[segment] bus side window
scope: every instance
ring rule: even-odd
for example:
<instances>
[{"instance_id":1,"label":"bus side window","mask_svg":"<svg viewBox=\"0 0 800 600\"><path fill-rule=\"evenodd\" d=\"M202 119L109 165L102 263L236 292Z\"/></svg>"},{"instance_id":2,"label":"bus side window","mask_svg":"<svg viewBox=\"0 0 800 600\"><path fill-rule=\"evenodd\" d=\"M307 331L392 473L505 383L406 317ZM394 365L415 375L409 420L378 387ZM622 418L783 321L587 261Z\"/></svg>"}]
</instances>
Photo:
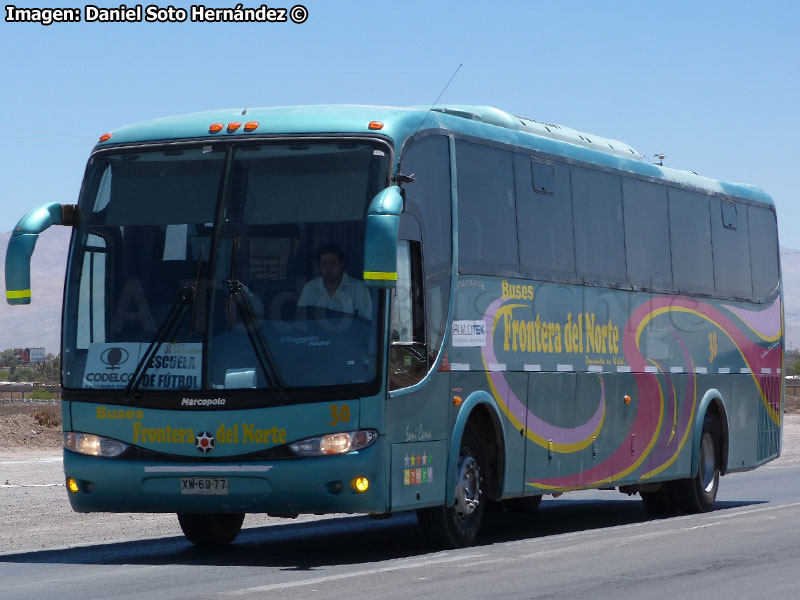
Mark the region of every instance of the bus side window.
<instances>
[{"instance_id":1,"label":"bus side window","mask_svg":"<svg viewBox=\"0 0 800 600\"><path fill-rule=\"evenodd\" d=\"M422 254L420 241L399 240L398 244L397 257L397 284L391 293L389 378L390 390L408 387L421 381L427 372L428 362L427 344L425 339L424 298L422 287Z\"/></svg>"},{"instance_id":2,"label":"bus side window","mask_svg":"<svg viewBox=\"0 0 800 600\"><path fill-rule=\"evenodd\" d=\"M597 170L573 166L571 170L576 264L578 279L612 287L626 283L627 279L622 200L622 182L620 176Z\"/></svg>"},{"instance_id":3,"label":"bus side window","mask_svg":"<svg viewBox=\"0 0 800 600\"><path fill-rule=\"evenodd\" d=\"M684 293L713 295L714 291L714 277L712 257L710 212L708 196L694 192L677 188L668 188L670 236L674 290Z\"/></svg>"},{"instance_id":4,"label":"bus side window","mask_svg":"<svg viewBox=\"0 0 800 600\"><path fill-rule=\"evenodd\" d=\"M520 265L523 276L548 280L574 280L576 275L573 235L573 216L569 167L564 164L549 163L527 155L515 153L513 158Z\"/></svg>"},{"instance_id":5,"label":"bus side window","mask_svg":"<svg viewBox=\"0 0 800 600\"><path fill-rule=\"evenodd\" d=\"M405 217L401 217L401 240L421 240L425 272L424 282L426 321L426 339L428 355L435 356L439 352L447 329L446 321L450 300L452 267L452 240L450 155L448 138L441 135L430 135L412 143L403 158L403 173L415 173L415 182L405 188L405 210L417 223L415 235L409 230L403 235Z\"/></svg>"},{"instance_id":6,"label":"bus side window","mask_svg":"<svg viewBox=\"0 0 800 600\"><path fill-rule=\"evenodd\" d=\"M776 218L774 212L766 207L751 206L747 206L747 211L749 226L749 241L751 261L751 271L754 300L762 301L776 291L779 281L778 246Z\"/></svg>"},{"instance_id":7,"label":"bus side window","mask_svg":"<svg viewBox=\"0 0 800 600\"><path fill-rule=\"evenodd\" d=\"M711 223L713 266L716 295L745 299L750 299L753 295L751 273L748 227L747 218L742 219L740 224L737 213L739 209L745 217L745 206L738 207L734 204L712 196L710 200L712 213Z\"/></svg>"},{"instance_id":8,"label":"bus side window","mask_svg":"<svg viewBox=\"0 0 800 600\"><path fill-rule=\"evenodd\" d=\"M483 274L519 273L519 256L516 226L516 202L515 198L513 156L509 151L464 141L456 140L458 198L458 213L459 269L460 273Z\"/></svg>"},{"instance_id":9,"label":"bus side window","mask_svg":"<svg viewBox=\"0 0 800 600\"><path fill-rule=\"evenodd\" d=\"M666 186L644 181L625 178L623 182L623 204L625 235L625 245L628 280L634 289L661 290L670 290L673 284L672 277L669 226L669 211L667 190Z\"/></svg>"}]
</instances>

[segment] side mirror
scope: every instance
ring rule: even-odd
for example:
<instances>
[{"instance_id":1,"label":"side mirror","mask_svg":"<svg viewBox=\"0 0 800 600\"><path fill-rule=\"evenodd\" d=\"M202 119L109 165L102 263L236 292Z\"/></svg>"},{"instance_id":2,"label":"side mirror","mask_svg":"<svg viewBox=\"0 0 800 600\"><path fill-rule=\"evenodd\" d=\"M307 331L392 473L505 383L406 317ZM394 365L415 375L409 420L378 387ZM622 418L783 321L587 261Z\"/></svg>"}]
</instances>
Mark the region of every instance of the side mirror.
<instances>
[{"instance_id":1,"label":"side mirror","mask_svg":"<svg viewBox=\"0 0 800 600\"><path fill-rule=\"evenodd\" d=\"M22 218L14 229L8 244L6 256L5 271L6 293L7 303L13 305L30 304L31 300L30 277L30 260L39 234L53 225L66 225L71 226L76 223L77 209L76 205L64 205L57 203L49 203L35 209Z\"/></svg>"},{"instance_id":2,"label":"side mirror","mask_svg":"<svg viewBox=\"0 0 800 600\"><path fill-rule=\"evenodd\" d=\"M399 186L390 186L378 193L372 201L368 210L367 217L364 253L364 283L367 287L382 288L394 288L397 281L397 248L399 225L399 218L403 208L403 201Z\"/></svg>"}]
</instances>

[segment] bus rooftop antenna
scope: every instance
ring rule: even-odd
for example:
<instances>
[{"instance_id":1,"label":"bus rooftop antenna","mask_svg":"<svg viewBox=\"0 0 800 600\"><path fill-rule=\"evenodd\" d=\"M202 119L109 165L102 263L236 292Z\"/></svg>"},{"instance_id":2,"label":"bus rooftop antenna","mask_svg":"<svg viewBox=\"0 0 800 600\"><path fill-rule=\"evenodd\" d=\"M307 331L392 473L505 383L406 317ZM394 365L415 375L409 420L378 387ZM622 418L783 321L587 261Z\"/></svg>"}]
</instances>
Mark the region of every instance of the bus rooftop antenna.
<instances>
[{"instance_id":1,"label":"bus rooftop antenna","mask_svg":"<svg viewBox=\"0 0 800 600\"><path fill-rule=\"evenodd\" d=\"M460 63L440 93L425 114L417 127L411 137L417 133L420 130L428 116L432 111L434 107L442 96L461 68L464 63ZM399 163L397 173L390 179L398 184L407 183L414 183L414 174L406 175L402 174L401 171L402 165Z\"/></svg>"},{"instance_id":2,"label":"bus rooftop antenna","mask_svg":"<svg viewBox=\"0 0 800 600\"><path fill-rule=\"evenodd\" d=\"M463 65L463 63L460 63L449 80L444 87L431 106L425 114L422 119L419 125L414 133L417 133L424 123L427 117L432 111L434 107L438 102Z\"/></svg>"},{"instance_id":3,"label":"bus rooftop antenna","mask_svg":"<svg viewBox=\"0 0 800 600\"><path fill-rule=\"evenodd\" d=\"M242 116L246 116L247 115L248 107L249 106L245 106L241 114ZM257 88L256 92L256 96L258 96L258 92L259 90Z\"/></svg>"}]
</instances>

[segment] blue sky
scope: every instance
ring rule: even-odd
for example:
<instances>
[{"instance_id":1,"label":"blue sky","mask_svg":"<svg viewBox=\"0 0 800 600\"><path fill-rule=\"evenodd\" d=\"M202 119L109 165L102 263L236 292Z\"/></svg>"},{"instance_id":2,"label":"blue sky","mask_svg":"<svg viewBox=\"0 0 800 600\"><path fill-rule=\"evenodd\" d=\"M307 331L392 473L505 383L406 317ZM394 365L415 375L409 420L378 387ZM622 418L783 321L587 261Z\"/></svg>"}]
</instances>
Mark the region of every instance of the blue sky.
<instances>
[{"instance_id":1,"label":"blue sky","mask_svg":"<svg viewBox=\"0 0 800 600\"><path fill-rule=\"evenodd\" d=\"M0 22L3 89L0 98L0 158L3 185L0 194L0 231L10 231L25 211L47 201L75 202L87 157L99 134L129 123L168 115L220 108L326 103L429 104L436 98L459 64L464 64L440 102L493 105L508 111L625 141L648 156L665 152L666 165L729 181L754 183L766 189L777 202L782 245L800 249L800 207L795 189L800 97L800 3L788 0L769 2L595 2L527 0L501 3L357 0L302 0L310 15L305 24L90 23L41 25ZM208 7L234 7L235 2L208 0ZM84 8L82 2L46 5ZM269 6L290 8L294 3L277 1ZM45 7L23 1L21 7Z\"/></svg>"}]
</instances>

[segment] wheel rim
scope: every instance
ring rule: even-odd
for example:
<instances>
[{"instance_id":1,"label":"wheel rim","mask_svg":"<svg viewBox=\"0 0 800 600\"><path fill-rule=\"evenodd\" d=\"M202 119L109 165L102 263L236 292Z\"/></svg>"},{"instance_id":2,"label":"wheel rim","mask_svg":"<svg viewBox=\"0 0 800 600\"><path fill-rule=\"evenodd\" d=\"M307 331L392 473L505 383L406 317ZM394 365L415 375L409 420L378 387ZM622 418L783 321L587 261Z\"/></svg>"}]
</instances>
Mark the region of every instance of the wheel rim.
<instances>
[{"instance_id":1,"label":"wheel rim","mask_svg":"<svg viewBox=\"0 0 800 600\"><path fill-rule=\"evenodd\" d=\"M455 507L458 517L462 519L469 518L479 506L481 493L480 486L480 474L478 464L472 456L467 455L460 458Z\"/></svg>"},{"instance_id":2,"label":"wheel rim","mask_svg":"<svg viewBox=\"0 0 800 600\"><path fill-rule=\"evenodd\" d=\"M716 482L716 466L714 442L710 434L703 435L700 452L700 470L701 484L705 492L708 494L712 493Z\"/></svg>"}]
</instances>

